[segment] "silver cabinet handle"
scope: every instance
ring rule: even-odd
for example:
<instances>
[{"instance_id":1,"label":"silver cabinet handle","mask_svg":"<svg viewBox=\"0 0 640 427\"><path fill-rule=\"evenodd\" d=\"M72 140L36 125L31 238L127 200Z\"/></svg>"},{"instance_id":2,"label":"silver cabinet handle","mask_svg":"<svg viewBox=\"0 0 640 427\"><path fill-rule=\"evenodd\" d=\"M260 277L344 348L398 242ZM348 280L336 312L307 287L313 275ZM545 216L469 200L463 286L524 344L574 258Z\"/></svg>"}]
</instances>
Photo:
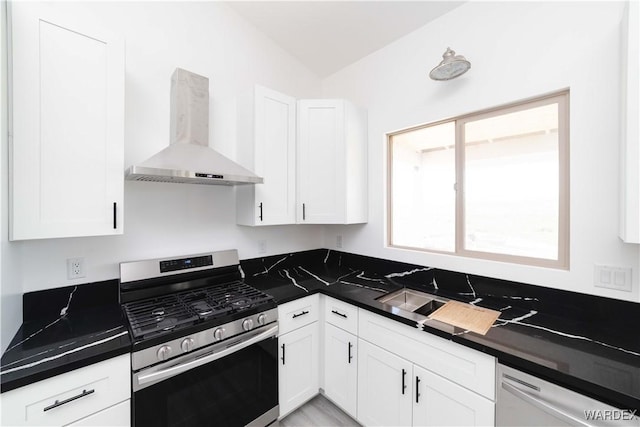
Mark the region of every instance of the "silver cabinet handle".
<instances>
[{"instance_id":1,"label":"silver cabinet handle","mask_svg":"<svg viewBox=\"0 0 640 427\"><path fill-rule=\"evenodd\" d=\"M202 357L198 357L183 364L181 364L162 370L145 375L138 376L137 381L137 385L141 386L153 382L157 382L190 370L224 357L229 354L247 347L265 339L276 336L278 331L278 326L277 324L263 332L237 344L226 348L218 352L215 352Z\"/></svg>"},{"instance_id":2,"label":"silver cabinet handle","mask_svg":"<svg viewBox=\"0 0 640 427\"><path fill-rule=\"evenodd\" d=\"M502 381L502 388L517 397L533 405L539 409L555 417L563 420L567 422L571 425L589 427L589 424L574 415L568 414L548 403L536 398L528 393L524 392L513 386Z\"/></svg>"}]
</instances>

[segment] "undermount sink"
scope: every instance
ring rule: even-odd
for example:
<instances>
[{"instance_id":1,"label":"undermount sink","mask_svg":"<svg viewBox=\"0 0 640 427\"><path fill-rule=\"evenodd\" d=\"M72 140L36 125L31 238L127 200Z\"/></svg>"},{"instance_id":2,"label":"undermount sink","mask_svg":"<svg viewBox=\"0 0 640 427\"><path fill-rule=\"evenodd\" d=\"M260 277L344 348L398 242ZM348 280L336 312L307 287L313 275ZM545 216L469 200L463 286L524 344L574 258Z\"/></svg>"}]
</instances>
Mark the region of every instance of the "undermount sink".
<instances>
[{"instance_id":1,"label":"undermount sink","mask_svg":"<svg viewBox=\"0 0 640 427\"><path fill-rule=\"evenodd\" d=\"M433 299L417 309L413 312L427 316L441 307L445 304L445 302L438 300Z\"/></svg>"},{"instance_id":2,"label":"undermount sink","mask_svg":"<svg viewBox=\"0 0 640 427\"><path fill-rule=\"evenodd\" d=\"M410 289L402 289L386 295L377 299L379 302L393 306L402 310L419 314L426 316L433 312L446 303L445 301L438 299L431 295Z\"/></svg>"}]
</instances>

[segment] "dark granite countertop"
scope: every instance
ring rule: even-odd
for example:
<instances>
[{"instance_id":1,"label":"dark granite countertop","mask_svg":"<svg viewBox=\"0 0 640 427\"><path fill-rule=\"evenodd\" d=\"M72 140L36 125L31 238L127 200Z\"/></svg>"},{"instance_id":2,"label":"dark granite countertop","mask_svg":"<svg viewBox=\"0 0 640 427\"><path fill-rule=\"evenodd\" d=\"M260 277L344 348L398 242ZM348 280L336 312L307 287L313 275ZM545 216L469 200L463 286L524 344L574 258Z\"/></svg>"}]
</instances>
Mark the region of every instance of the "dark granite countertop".
<instances>
[{"instance_id":1,"label":"dark granite countertop","mask_svg":"<svg viewBox=\"0 0 640 427\"><path fill-rule=\"evenodd\" d=\"M623 409L640 410L640 335L633 331L639 317L639 304L442 270L322 249L291 254L240 261L245 282L272 295L280 304L319 292L497 357L500 362ZM23 298L23 324L1 359L1 388L3 392L132 351L126 320L118 303L118 280L103 282L67 287L25 294ZM485 336L429 320L420 323L391 313L389 307L376 300L381 296L406 287L500 311L501 315Z\"/></svg>"},{"instance_id":2,"label":"dark granite countertop","mask_svg":"<svg viewBox=\"0 0 640 427\"><path fill-rule=\"evenodd\" d=\"M241 265L246 282L271 294L280 304L311 294L319 292L497 357L500 363L516 368L622 409L640 410L640 335L633 331L640 314L640 304L470 275L333 251L325 249L242 261ZM442 328L440 322L428 320L422 324L391 313L377 298L404 287L410 288L500 311L501 315L485 336L449 326Z\"/></svg>"},{"instance_id":3,"label":"dark granite countertop","mask_svg":"<svg viewBox=\"0 0 640 427\"><path fill-rule=\"evenodd\" d=\"M1 358L0 367L0 379L1 393L110 358L130 352L131 346L127 323L118 301L118 280L60 288L23 294L23 323Z\"/></svg>"}]
</instances>

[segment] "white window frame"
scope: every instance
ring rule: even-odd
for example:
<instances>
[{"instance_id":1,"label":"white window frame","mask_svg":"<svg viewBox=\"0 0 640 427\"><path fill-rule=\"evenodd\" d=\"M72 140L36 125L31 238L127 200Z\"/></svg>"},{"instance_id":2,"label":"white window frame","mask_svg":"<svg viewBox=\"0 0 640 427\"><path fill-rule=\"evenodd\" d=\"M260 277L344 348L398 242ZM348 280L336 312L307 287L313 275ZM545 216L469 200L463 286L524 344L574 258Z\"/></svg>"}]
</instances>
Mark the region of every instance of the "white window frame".
<instances>
[{"instance_id":1,"label":"white window frame","mask_svg":"<svg viewBox=\"0 0 640 427\"><path fill-rule=\"evenodd\" d=\"M544 267L569 270L570 238L569 209L570 204L569 181L569 89L561 91L481 111L405 129L387 134L387 246L393 248L415 250L430 253L435 253ZM558 186L558 259L548 259L504 254L471 250L464 247L465 226L464 197L465 186L464 181L465 154L464 145L464 127L465 123L538 107L558 103L558 158L559 178ZM456 128L455 146L456 190L455 248L453 252L406 246L393 244L393 137L405 133L454 121Z\"/></svg>"}]
</instances>

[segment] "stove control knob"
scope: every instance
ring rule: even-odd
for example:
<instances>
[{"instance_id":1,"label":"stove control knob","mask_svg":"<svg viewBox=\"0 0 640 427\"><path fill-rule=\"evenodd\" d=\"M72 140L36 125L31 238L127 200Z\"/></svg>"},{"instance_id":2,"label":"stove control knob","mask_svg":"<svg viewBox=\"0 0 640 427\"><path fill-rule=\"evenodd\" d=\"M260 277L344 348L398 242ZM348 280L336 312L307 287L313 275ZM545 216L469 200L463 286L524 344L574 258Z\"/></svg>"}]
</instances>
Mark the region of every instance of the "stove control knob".
<instances>
[{"instance_id":1,"label":"stove control knob","mask_svg":"<svg viewBox=\"0 0 640 427\"><path fill-rule=\"evenodd\" d=\"M264 314L260 314L257 319L257 323L260 325L265 325L266 321L266 315Z\"/></svg>"},{"instance_id":2,"label":"stove control knob","mask_svg":"<svg viewBox=\"0 0 640 427\"><path fill-rule=\"evenodd\" d=\"M225 332L224 328L218 328L213 331L214 338L217 342L218 341L222 340L224 337L224 332Z\"/></svg>"},{"instance_id":3,"label":"stove control knob","mask_svg":"<svg viewBox=\"0 0 640 427\"><path fill-rule=\"evenodd\" d=\"M158 349L157 354L157 358L161 361L167 360L170 356L172 352L172 351L171 347L167 345L163 345Z\"/></svg>"},{"instance_id":4,"label":"stove control knob","mask_svg":"<svg viewBox=\"0 0 640 427\"><path fill-rule=\"evenodd\" d=\"M183 352L188 352L194 349L195 343L193 339L191 338L186 338L182 341L181 346L181 348Z\"/></svg>"},{"instance_id":5,"label":"stove control knob","mask_svg":"<svg viewBox=\"0 0 640 427\"><path fill-rule=\"evenodd\" d=\"M249 318L247 319L246 319L242 322L242 326L245 331L250 331L253 327L253 320Z\"/></svg>"}]
</instances>

